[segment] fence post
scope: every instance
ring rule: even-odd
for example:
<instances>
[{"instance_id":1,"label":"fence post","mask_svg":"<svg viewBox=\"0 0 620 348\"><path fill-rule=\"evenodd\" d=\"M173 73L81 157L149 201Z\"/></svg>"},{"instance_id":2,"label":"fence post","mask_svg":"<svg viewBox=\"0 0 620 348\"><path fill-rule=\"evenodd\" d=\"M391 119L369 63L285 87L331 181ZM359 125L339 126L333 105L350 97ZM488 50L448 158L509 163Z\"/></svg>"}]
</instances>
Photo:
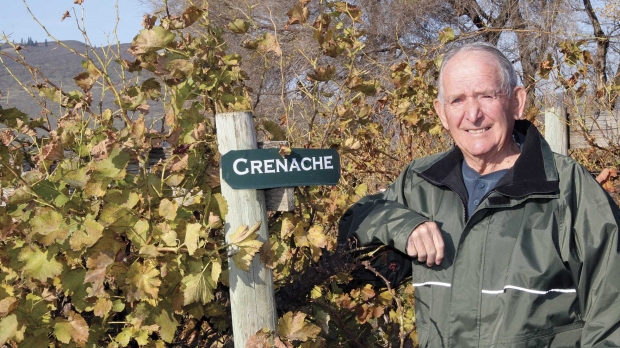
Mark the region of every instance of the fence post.
<instances>
[{"instance_id":1,"label":"fence post","mask_svg":"<svg viewBox=\"0 0 620 348\"><path fill-rule=\"evenodd\" d=\"M272 272L259 259L257 254L253 260L248 272L237 268L233 260L229 256L229 277L233 332L235 348L245 347L248 338L264 327L275 332L277 319ZM257 221L262 221L258 239L263 242L268 242L267 215L265 205L264 190L233 190L222 178L221 183L221 191L228 204L228 211L225 228L227 239L229 235L235 232L239 226L244 225L253 226ZM239 150L256 149L257 145L253 117L250 112L233 112L216 114L216 123L219 153L223 155L232 150Z\"/></svg>"},{"instance_id":2,"label":"fence post","mask_svg":"<svg viewBox=\"0 0 620 348\"><path fill-rule=\"evenodd\" d=\"M568 138L569 135L568 130L568 121L566 115L565 109L558 105L553 106L545 109L545 139L549 144L552 151L564 155L568 155L568 149L569 145Z\"/></svg>"}]
</instances>

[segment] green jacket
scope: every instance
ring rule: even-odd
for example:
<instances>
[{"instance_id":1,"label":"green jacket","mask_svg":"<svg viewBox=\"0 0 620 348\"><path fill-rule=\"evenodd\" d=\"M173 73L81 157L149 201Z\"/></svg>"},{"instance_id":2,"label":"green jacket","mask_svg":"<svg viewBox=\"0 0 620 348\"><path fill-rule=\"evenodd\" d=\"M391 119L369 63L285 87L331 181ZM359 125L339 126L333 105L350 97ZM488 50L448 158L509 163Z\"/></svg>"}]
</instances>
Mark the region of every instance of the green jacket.
<instances>
[{"instance_id":1,"label":"green jacket","mask_svg":"<svg viewBox=\"0 0 620 348\"><path fill-rule=\"evenodd\" d=\"M620 209L589 173L571 158L553 153L534 125L526 121L516 121L515 130L523 139L521 155L516 163L466 220L467 193L462 178L462 153L457 147L447 152L413 161L385 192L362 199L349 209L340 221L340 228L354 231L362 243L382 242L405 252L407 238L416 226L426 221L435 221L441 229L445 245L445 257L441 265L429 267L414 260L413 280L415 291L416 324L421 347L620 347L620 248L618 236Z\"/></svg>"}]
</instances>

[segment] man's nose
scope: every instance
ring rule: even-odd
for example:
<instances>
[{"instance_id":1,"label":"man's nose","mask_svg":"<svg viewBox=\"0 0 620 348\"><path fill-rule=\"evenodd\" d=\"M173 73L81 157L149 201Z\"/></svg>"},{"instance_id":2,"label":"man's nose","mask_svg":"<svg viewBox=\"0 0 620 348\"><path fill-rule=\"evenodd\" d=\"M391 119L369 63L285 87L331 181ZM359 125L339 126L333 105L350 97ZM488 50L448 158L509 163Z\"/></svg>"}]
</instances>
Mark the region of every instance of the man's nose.
<instances>
[{"instance_id":1,"label":"man's nose","mask_svg":"<svg viewBox=\"0 0 620 348\"><path fill-rule=\"evenodd\" d=\"M472 97L468 98L466 98L466 100L464 112L464 116L469 122L474 123L480 118L482 114L478 98Z\"/></svg>"}]
</instances>

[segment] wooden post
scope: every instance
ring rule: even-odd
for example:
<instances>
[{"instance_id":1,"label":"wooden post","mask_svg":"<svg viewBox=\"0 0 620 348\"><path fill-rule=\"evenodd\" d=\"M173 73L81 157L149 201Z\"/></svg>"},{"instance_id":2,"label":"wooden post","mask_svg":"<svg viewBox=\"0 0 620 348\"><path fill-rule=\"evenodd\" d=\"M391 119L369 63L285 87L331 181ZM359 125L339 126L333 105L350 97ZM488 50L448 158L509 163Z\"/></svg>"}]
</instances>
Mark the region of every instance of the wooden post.
<instances>
[{"instance_id":1,"label":"wooden post","mask_svg":"<svg viewBox=\"0 0 620 348\"><path fill-rule=\"evenodd\" d=\"M229 259L229 277L233 332L235 347L240 348L245 347L249 338L262 328L267 328L275 332L277 319L272 271L261 263L258 256L255 256L248 272L238 269L230 256ZM264 190L233 190L222 178L221 183L221 191L228 204L225 228L227 239L230 234L235 232L239 226L244 225L253 226L257 221L262 221L259 233L259 240L263 242L268 241L267 217L265 203ZM239 150L256 149L257 145L253 117L250 112L216 113L216 122L219 151L222 155L232 150Z\"/></svg>"},{"instance_id":2,"label":"wooden post","mask_svg":"<svg viewBox=\"0 0 620 348\"><path fill-rule=\"evenodd\" d=\"M568 155L568 122L564 108L557 105L553 107L546 108L545 113L545 138L554 152L564 155Z\"/></svg>"}]
</instances>

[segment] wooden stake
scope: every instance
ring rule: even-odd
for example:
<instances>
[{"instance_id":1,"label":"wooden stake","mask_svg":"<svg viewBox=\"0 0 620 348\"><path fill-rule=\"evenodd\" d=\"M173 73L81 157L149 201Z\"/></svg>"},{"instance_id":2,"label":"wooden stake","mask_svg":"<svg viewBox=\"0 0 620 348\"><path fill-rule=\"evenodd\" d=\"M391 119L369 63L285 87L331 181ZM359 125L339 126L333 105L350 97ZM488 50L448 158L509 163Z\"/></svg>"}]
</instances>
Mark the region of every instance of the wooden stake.
<instances>
[{"instance_id":1,"label":"wooden stake","mask_svg":"<svg viewBox=\"0 0 620 348\"><path fill-rule=\"evenodd\" d=\"M564 155L568 155L568 128L565 110L561 106L556 106L545 109L545 138L554 152Z\"/></svg>"},{"instance_id":2,"label":"wooden stake","mask_svg":"<svg viewBox=\"0 0 620 348\"><path fill-rule=\"evenodd\" d=\"M277 315L276 310L272 271L261 263L258 256L255 256L248 272L238 269L230 256L229 259L229 273L233 334L236 348L244 348L249 338L262 328L266 328L272 331L276 330ZM259 233L259 241L268 242L267 217L265 203L264 190L233 190L222 178L221 183L221 191L228 204L225 228L227 239L230 234L235 232L239 226L244 225L253 226L257 221L262 221ZM216 113L216 122L219 151L222 155L232 150L239 150L256 149L257 145L253 117L250 112Z\"/></svg>"}]
</instances>

